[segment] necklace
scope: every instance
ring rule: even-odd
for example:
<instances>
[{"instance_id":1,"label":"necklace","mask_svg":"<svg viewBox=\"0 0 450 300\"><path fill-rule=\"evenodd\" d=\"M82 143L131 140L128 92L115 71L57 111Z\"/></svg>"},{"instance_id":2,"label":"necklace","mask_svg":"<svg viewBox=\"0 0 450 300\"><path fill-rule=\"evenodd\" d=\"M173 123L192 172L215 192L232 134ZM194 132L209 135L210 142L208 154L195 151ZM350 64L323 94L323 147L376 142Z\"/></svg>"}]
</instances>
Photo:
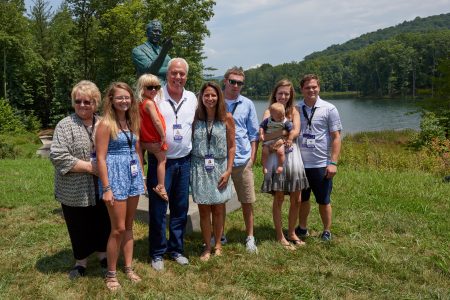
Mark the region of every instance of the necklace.
<instances>
[{"instance_id":1,"label":"necklace","mask_svg":"<svg viewBox=\"0 0 450 300\"><path fill-rule=\"evenodd\" d=\"M119 123L119 127L122 129L128 130L128 124L127 120L119 120L118 123Z\"/></svg>"}]
</instances>

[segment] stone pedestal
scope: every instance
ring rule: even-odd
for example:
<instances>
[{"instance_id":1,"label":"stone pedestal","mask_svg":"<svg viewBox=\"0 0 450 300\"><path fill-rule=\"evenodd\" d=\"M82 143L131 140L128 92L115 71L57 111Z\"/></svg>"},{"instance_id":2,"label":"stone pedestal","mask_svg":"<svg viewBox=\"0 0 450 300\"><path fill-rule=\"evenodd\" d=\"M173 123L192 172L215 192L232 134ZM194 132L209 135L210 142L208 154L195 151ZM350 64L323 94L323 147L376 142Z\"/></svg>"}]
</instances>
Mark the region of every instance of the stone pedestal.
<instances>
[{"instance_id":1,"label":"stone pedestal","mask_svg":"<svg viewBox=\"0 0 450 300\"><path fill-rule=\"evenodd\" d=\"M189 200L189 205L188 218L186 228L186 233L199 232L200 230L200 219L198 210L198 206L192 201L192 197L190 195ZM149 219L148 210L149 204L149 200L146 196L141 196L139 202L136 214L135 219L139 220L148 224ZM240 202L238 201L236 193L233 193L232 199L226 203L226 212L228 213L238 209L241 207ZM166 216L167 220L168 220L170 212L169 210Z\"/></svg>"},{"instance_id":2,"label":"stone pedestal","mask_svg":"<svg viewBox=\"0 0 450 300\"><path fill-rule=\"evenodd\" d=\"M43 135L38 137L40 138L40 139L43 144L36 152L36 154L42 157L49 157L50 149L52 141L52 136L50 135Z\"/></svg>"}]
</instances>

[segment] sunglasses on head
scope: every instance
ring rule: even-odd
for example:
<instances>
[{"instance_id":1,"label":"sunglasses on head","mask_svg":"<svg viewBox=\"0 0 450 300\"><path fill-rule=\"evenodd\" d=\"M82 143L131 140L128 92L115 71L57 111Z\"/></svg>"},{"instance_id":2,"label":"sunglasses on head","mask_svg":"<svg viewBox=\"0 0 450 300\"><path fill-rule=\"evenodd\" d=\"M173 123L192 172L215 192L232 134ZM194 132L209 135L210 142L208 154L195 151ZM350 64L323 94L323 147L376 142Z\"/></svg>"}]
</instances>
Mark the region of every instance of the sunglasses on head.
<instances>
[{"instance_id":1,"label":"sunglasses on head","mask_svg":"<svg viewBox=\"0 0 450 300\"><path fill-rule=\"evenodd\" d=\"M154 85L156 86L151 85L149 86L145 86L146 90L153 91L151 90L156 90L156 91L160 90L161 86L162 85Z\"/></svg>"},{"instance_id":2,"label":"sunglasses on head","mask_svg":"<svg viewBox=\"0 0 450 300\"><path fill-rule=\"evenodd\" d=\"M86 106L92 105L92 101L87 100L83 100L78 99L74 100L75 104L80 105L82 103Z\"/></svg>"},{"instance_id":3,"label":"sunglasses on head","mask_svg":"<svg viewBox=\"0 0 450 300\"><path fill-rule=\"evenodd\" d=\"M228 81L231 85L235 85L237 84L239 86L243 86L244 84L244 82L243 81L239 81L230 79Z\"/></svg>"}]
</instances>

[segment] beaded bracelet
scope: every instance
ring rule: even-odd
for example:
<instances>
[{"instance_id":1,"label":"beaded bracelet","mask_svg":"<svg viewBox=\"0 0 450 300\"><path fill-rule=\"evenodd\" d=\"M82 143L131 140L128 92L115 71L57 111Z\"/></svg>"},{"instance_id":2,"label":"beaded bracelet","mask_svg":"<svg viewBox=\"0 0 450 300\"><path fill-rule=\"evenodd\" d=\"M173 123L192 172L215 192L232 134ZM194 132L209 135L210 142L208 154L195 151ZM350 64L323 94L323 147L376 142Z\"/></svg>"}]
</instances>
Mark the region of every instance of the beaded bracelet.
<instances>
[{"instance_id":1,"label":"beaded bracelet","mask_svg":"<svg viewBox=\"0 0 450 300\"><path fill-rule=\"evenodd\" d=\"M111 190L112 189L110 185L106 185L108 186L103 187L103 191L104 193Z\"/></svg>"}]
</instances>

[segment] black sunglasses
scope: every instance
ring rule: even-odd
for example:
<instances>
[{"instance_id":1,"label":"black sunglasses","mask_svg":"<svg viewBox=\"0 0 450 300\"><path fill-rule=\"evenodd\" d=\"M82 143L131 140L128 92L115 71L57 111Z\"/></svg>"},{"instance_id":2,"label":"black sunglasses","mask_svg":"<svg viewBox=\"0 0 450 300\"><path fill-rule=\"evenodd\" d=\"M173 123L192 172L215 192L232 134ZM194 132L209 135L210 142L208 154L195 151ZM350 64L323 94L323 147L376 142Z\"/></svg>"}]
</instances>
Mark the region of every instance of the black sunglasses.
<instances>
[{"instance_id":1,"label":"black sunglasses","mask_svg":"<svg viewBox=\"0 0 450 300\"><path fill-rule=\"evenodd\" d=\"M87 100L83 100L78 99L74 100L75 104L80 105L82 103L86 106L92 105L92 101Z\"/></svg>"},{"instance_id":2,"label":"black sunglasses","mask_svg":"<svg viewBox=\"0 0 450 300\"><path fill-rule=\"evenodd\" d=\"M155 86L149 85L151 86L146 86L145 88L150 91L154 90L159 91L161 87L161 85L157 85Z\"/></svg>"},{"instance_id":3,"label":"black sunglasses","mask_svg":"<svg viewBox=\"0 0 450 300\"><path fill-rule=\"evenodd\" d=\"M230 79L228 81L231 85L235 85L237 84L239 86L243 86L244 84L244 82L243 81L239 81Z\"/></svg>"}]
</instances>

